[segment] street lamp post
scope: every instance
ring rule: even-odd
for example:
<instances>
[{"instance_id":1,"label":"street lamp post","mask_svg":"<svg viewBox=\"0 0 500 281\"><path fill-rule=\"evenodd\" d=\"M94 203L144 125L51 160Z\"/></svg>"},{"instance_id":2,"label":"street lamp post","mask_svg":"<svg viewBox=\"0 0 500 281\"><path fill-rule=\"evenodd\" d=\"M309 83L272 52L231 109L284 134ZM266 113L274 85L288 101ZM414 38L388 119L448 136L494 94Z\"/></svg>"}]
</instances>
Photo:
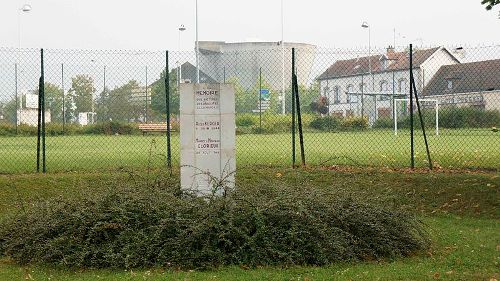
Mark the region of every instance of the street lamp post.
<instances>
[{"instance_id":1,"label":"street lamp post","mask_svg":"<svg viewBox=\"0 0 500 281\"><path fill-rule=\"evenodd\" d=\"M198 19L198 0L196 0L196 9L195 7L196 13L196 42L195 40L196 48L196 75L197 83L201 82L200 81L200 77L199 60L199 47L198 34L199 30Z\"/></svg>"},{"instance_id":2,"label":"street lamp post","mask_svg":"<svg viewBox=\"0 0 500 281\"><path fill-rule=\"evenodd\" d=\"M24 4L18 11L18 50L20 54L21 42L21 12L27 13L31 11L32 9L31 5L29 4Z\"/></svg>"},{"instance_id":3,"label":"street lamp post","mask_svg":"<svg viewBox=\"0 0 500 281\"><path fill-rule=\"evenodd\" d=\"M21 98L21 102L19 102L19 98L18 79L18 68L20 64L21 58L21 13L26 13L31 12L32 8L30 4L25 4L20 8L19 8L17 13L18 19L18 44L17 61L15 65L15 79L16 105L16 135L17 133L17 128L19 120L18 119L18 115L19 107L20 105L22 109L22 95Z\"/></svg>"},{"instance_id":4,"label":"street lamp post","mask_svg":"<svg viewBox=\"0 0 500 281\"><path fill-rule=\"evenodd\" d=\"M182 23L178 29L179 30L178 35L178 49L179 53L178 64L179 69L178 72L179 76L178 80L178 84L180 85L182 78L182 70L181 53L180 55L181 49L181 33L187 29L185 27Z\"/></svg>"},{"instance_id":5,"label":"street lamp post","mask_svg":"<svg viewBox=\"0 0 500 281\"><path fill-rule=\"evenodd\" d=\"M368 45L369 49L368 52L369 69L369 73L371 77L372 81L372 93L374 90L374 78L372 73L371 56L371 30L370 26L367 22L363 22L361 26L363 28L368 29Z\"/></svg>"}]
</instances>

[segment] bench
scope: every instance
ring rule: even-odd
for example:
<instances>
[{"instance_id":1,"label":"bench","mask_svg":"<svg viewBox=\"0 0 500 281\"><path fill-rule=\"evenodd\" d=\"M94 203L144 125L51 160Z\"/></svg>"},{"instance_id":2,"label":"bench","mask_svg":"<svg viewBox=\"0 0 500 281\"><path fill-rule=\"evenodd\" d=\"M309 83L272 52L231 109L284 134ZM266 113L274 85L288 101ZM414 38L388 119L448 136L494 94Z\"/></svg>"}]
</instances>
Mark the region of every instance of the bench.
<instances>
[{"instance_id":1,"label":"bench","mask_svg":"<svg viewBox=\"0 0 500 281\"><path fill-rule=\"evenodd\" d=\"M159 123L155 124L151 123L150 124L146 123L147 124L139 124L138 126L139 130L141 130L143 134L144 135L149 132L167 132L167 124L165 123Z\"/></svg>"}]
</instances>

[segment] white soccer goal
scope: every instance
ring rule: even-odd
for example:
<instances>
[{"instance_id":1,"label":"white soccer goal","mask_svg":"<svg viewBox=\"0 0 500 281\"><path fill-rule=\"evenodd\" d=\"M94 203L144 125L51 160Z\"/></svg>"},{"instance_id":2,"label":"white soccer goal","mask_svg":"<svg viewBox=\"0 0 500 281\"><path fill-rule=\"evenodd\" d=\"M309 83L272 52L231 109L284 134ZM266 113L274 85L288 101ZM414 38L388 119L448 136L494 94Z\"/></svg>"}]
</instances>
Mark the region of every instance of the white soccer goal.
<instances>
[{"instance_id":1,"label":"white soccer goal","mask_svg":"<svg viewBox=\"0 0 500 281\"><path fill-rule=\"evenodd\" d=\"M419 99L419 102L427 102L434 103L436 125L435 123L435 133L437 137L439 134L439 101L436 99ZM398 117L397 110L394 110L394 117L393 115L394 123L394 134L397 135L398 128L397 125L397 119ZM397 105L398 103L399 102L405 102L409 103L411 101L408 99L394 99L395 105L395 109L399 107ZM415 118L419 118L417 114L419 113L415 114ZM416 110L416 106L415 104L415 108Z\"/></svg>"}]
</instances>

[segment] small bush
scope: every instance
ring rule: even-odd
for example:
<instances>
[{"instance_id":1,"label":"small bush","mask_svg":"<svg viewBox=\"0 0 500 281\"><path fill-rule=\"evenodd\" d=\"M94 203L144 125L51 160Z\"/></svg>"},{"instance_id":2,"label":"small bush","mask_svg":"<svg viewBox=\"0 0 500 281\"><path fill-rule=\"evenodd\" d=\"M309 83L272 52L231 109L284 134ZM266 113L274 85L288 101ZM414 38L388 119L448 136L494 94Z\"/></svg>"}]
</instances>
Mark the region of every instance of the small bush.
<instances>
[{"instance_id":1,"label":"small bush","mask_svg":"<svg viewBox=\"0 0 500 281\"><path fill-rule=\"evenodd\" d=\"M94 134L115 135L115 134L124 135L139 134L140 132L136 124L130 123L123 123L112 121L108 121L110 122L105 122L93 124L92 125L84 126L84 134Z\"/></svg>"},{"instance_id":2,"label":"small bush","mask_svg":"<svg viewBox=\"0 0 500 281\"><path fill-rule=\"evenodd\" d=\"M484 110L479 108L467 107L442 107L439 112L439 128L446 128L456 129L461 128L491 128L500 124L500 111L496 110ZM436 122L435 111L427 109L422 111L425 126L430 128L435 127ZM398 127L403 128L410 128L410 115L399 117L398 123ZM415 111L414 118L414 125L416 128L420 128L420 122L418 114L418 111Z\"/></svg>"},{"instance_id":3,"label":"small bush","mask_svg":"<svg viewBox=\"0 0 500 281\"><path fill-rule=\"evenodd\" d=\"M16 132L15 127L16 126L8 124L2 123L0 123L0 136L11 136L15 135Z\"/></svg>"},{"instance_id":4,"label":"small bush","mask_svg":"<svg viewBox=\"0 0 500 281\"><path fill-rule=\"evenodd\" d=\"M254 119L256 119L256 118L250 115L244 114L246 115L238 115L236 118L236 126L241 127L249 127L255 124L256 122ZM258 119L257 121L258 124ZM258 116L256 117L258 118Z\"/></svg>"},{"instance_id":5,"label":"small bush","mask_svg":"<svg viewBox=\"0 0 500 281\"><path fill-rule=\"evenodd\" d=\"M393 128L394 126L394 120L390 118L385 117L383 118L378 118L374 123L372 126L372 128L378 128L382 129L382 128L386 129L389 128Z\"/></svg>"},{"instance_id":6,"label":"small bush","mask_svg":"<svg viewBox=\"0 0 500 281\"><path fill-rule=\"evenodd\" d=\"M331 131L339 129L341 126L342 121L341 118L333 116L327 116L323 117L318 117L311 122L310 125L311 128L324 131Z\"/></svg>"},{"instance_id":7,"label":"small bush","mask_svg":"<svg viewBox=\"0 0 500 281\"><path fill-rule=\"evenodd\" d=\"M152 186L113 186L106 190L94 190L83 195L74 195L70 198L59 198L37 203L25 211L0 223L0 253L21 264L42 263L67 266L101 268L105 267L124 268L166 266L186 268L207 268L228 265L266 266L271 265L323 265L338 261L346 262L407 256L428 248L429 240L420 222L411 215L387 207L374 205L320 189L280 186L255 186L226 191L225 196L213 197L195 197L188 193L181 192L177 184L169 183Z\"/></svg>"},{"instance_id":8,"label":"small bush","mask_svg":"<svg viewBox=\"0 0 500 281\"><path fill-rule=\"evenodd\" d=\"M367 128L368 128L368 121L366 118L358 117L350 117L343 119L341 123L341 128L344 130L350 130L348 131L357 130L363 130Z\"/></svg>"}]
</instances>

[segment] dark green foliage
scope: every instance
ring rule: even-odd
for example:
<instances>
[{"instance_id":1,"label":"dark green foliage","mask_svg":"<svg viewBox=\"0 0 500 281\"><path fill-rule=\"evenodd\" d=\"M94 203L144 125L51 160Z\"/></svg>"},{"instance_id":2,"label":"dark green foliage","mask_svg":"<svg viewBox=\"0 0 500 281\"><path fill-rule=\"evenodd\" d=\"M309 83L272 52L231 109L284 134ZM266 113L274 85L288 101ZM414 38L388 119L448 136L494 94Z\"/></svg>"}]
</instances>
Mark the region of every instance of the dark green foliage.
<instances>
[{"instance_id":1,"label":"dark green foliage","mask_svg":"<svg viewBox=\"0 0 500 281\"><path fill-rule=\"evenodd\" d=\"M496 110L484 110L479 108L467 107L445 107L439 110L439 127L444 128L489 128L500 125L500 111ZM435 110L423 110L423 118L426 127L435 127ZM399 118L398 123L398 128L409 128L410 122L410 115ZM420 128L420 122L418 112L415 112L414 119L414 125L416 128Z\"/></svg>"},{"instance_id":2,"label":"dark green foliage","mask_svg":"<svg viewBox=\"0 0 500 281\"><path fill-rule=\"evenodd\" d=\"M113 135L117 134L122 135L140 134L140 131L135 123L123 123L112 121L106 122L99 123L84 127L84 133L89 134L96 134Z\"/></svg>"},{"instance_id":3,"label":"dark green foliage","mask_svg":"<svg viewBox=\"0 0 500 281\"><path fill-rule=\"evenodd\" d=\"M155 185L139 184L135 186L114 186L104 190L95 189L82 195L73 195L69 198L54 198L48 201L36 203L29 209L3 221L0 225L0 253L21 264L38 263L80 267L109 267L124 268L143 267L206 268L227 265L323 265L338 261L350 261L369 260L407 256L428 248L429 241L421 223L411 215L403 212L358 201L347 195L340 195L321 189L312 189L300 186L294 187L266 185L256 186L225 192L225 196L200 198L180 191L176 183L158 181Z\"/></svg>"},{"instance_id":4,"label":"dark green foliage","mask_svg":"<svg viewBox=\"0 0 500 281\"><path fill-rule=\"evenodd\" d=\"M63 125L59 123L50 123L46 124L46 134L50 136L71 135L101 134L106 135L113 135L117 134L122 135L140 134L141 132L135 123L125 123L110 121L84 126L73 124L66 124L63 129ZM18 128L17 136L37 136L37 126L19 125ZM0 136L16 136L16 126L9 124L0 124Z\"/></svg>"},{"instance_id":5,"label":"dark green foliage","mask_svg":"<svg viewBox=\"0 0 500 281\"><path fill-rule=\"evenodd\" d=\"M341 126L343 130L353 131L362 130L368 128L368 121L366 118L356 117L349 117L342 120Z\"/></svg>"},{"instance_id":6,"label":"dark green foliage","mask_svg":"<svg viewBox=\"0 0 500 281\"><path fill-rule=\"evenodd\" d=\"M374 123L372 126L372 128L393 128L394 124L394 120L390 118L384 117L382 118L378 118Z\"/></svg>"},{"instance_id":7,"label":"dark green foliage","mask_svg":"<svg viewBox=\"0 0 500 281\"><path fill-rule=\"evenodd\" d=\"M363 130L368 127L368 121L364 118L358 117L354 117L342 118L334 116L330 116L320 117L320 116L315 119L311 121L309 126L314 129L325 131L352 131Z\"/></svg>"},{"instance_id":8,"label":"dark green foliage","mask_svg":"<svg viewBox=\"0 0 500 281\"><path fill-rule=\"evenodd\" d=\"M247 127L251 126L255 124L254 118L251 117L253 116L247 115L238 115L236 118L236 126Z\"/></svg>"},{"instance_id":9,"label":"dark green foliage","mask_svg":"<svg viewBox=\"0 0 500 281\"><path fill-rule=\"evenodd\" d=\"M327 116L323 117L318 117L311 122L310 124L311 128L324 131L331 131L336 130L340 128L341 120L341 118L333 116Z\"/></svg>"}]
</instances>

